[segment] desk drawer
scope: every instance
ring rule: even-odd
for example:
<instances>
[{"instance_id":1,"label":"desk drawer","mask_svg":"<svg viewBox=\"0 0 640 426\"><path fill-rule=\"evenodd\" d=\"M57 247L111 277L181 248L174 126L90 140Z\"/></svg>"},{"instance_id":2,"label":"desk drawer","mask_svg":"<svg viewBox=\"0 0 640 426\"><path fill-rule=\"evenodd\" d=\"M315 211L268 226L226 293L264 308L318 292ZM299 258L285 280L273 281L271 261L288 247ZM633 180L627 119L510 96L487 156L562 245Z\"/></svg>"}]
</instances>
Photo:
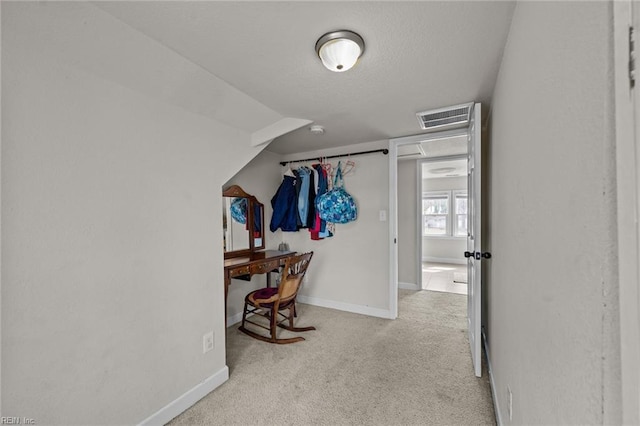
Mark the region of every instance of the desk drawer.
<instances>
[{"instance_id":1,"label":"desk drawer","mask_svg":"<svg viewBox=\"0 0 640 426\"><path fill-rule=\"evenodd\" d=\"M250 273L250 267L248 266L244 266L240 267L234 268L229 271L229 276L233 278L234 277L240 276L242 275L246 275Z\"/></svg>"},{"instance_id":2,"label":"desk drawer","mask_svg":"<svg viewBox=\"0 0 640 426\"><path fill-rule=\"evenodd\" d=\"M280 261L278 260L274 260L267 262L263 263L255 264L251 266L251 273L254 274L260 274L270 272L270 271L278 269L280 265Z\"/></svg>"}]
</instances>

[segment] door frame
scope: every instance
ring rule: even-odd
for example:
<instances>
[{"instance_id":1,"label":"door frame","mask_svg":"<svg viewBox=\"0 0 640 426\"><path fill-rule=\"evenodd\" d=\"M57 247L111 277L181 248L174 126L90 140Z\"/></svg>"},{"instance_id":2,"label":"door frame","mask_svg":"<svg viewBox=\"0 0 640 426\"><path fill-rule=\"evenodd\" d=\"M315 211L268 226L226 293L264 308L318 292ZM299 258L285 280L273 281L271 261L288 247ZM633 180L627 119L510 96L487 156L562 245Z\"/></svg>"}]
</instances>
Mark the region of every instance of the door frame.
<instances>
[{"instance_id":1,"label":"door frame","mask_svg":"<svg viewBox=\"0 0 640 426\"><path fill-rule=\"evenodd\" d=\"M398 249L397 240L398 236L397 209L397 172L398 168L397 149L400 146L424 142L446 139L455 137L466 136L468 132L467 126L459 129L416 135L391 139L389 141L389 240L390 244L389 257L389 316L392 320L398 317Z\"/></svg>"},{"instance_id":2,"label":"door frame","mask_svg":"<svg viewBox=\"0 0 640 426\"><path fill-rule=\"evenodd\" d=\"M482 330L483 266L482 239L483 235L482 228L482 142L481 115L481 103L474 103L473 115L468 128L468 160L467 164L468 176L467 192L468 196L468 223L467 252L476 253L474 257L468 257L467 302L468 333L474 371L477 378L482 376Z\"/></svg>"},{"instance_id":3,"label":"door frame","mask_svg":"<svg viewBox=\"0 0 640 426\"><path fill-rule=\"evenodd\" d=\"M640 141L637 140L640 133L640 89L638 80L635 88L631 90L628 76L629 54L629 26L633 26L635 30L636 81L638 74L638 44L640 29L639 8L633 6L633 2L621 2L613 2L614 34L614 90L616 141L617 240L620 325L620 344L622 415L622 424L640 424L640 368L638 364L640 357L640 291L639 284L640 272L637 267L640 263L640 230L638 224L640 205L640 188L638 164L640 160Z\"/></svg>"}]
</instances>

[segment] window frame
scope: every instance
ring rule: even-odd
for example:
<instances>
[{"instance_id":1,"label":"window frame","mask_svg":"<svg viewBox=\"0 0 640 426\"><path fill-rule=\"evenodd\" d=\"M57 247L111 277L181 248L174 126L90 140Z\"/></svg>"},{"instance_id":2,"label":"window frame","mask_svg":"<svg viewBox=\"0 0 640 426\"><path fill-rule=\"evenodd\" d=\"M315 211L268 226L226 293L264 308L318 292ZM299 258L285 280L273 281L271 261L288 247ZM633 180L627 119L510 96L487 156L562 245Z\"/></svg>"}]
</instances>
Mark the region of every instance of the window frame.
<instances>
[{"instance_id":1,"label":"window frame","mask_svg":"<svg viewBox=\"0 0 640 426\"><path fill-rule=\"evenodd\" d=\"M468 208L468 190L451 190L452 195L451 200L452 198L452 225L453 227L451 236L457 238L467 238L468 234L468 222L467 225L466 232L463 234L458 234L458 219L457 221L459 215L464 215L468 217L468 213L467 212L460 214L457 213L457 206L456 202L458 196L464 196L467 202L467 210Z\"/></svg>"},{"instance_id":2,"label":"window frame","mask_svg":"<svg viewBox=\"0 0 640 426\"><path fill-rule=\"evenodd\" d=\"M455 209L456 205L455 201L457 196L463 195L466 196L468 204L468 191L463 189L459 190L447 190L423 191L422 193L420 213L421 219L421 234L423 238L448 239L463 239L467 238L467 232L463 235L457 235L458 228L457 219L458 214L457 214ZM445 234L436 235L425 233L425 216L446 216L446 229ZM425 214L423 204L425 199L432 198L441 198L446 195L447 205L447 214Z\"/></svg>"},{"instance_id":3,"label":"window frame","mask_svg":"<svg viewBox=\"0 0 640 426\"><path fill-rule=\"evenodd\" d=\"M438 238L446 237L451 235L451 191L429 191L423 193L422 197L421 214L421 231L423 237L440 237ZM444 234L429 234L425 233L425 217L429 216L434 217L445 216L446 221ZM424 201L427 199L438 199L446 197L447 210L447 214L439 213L424 214Z\"/></svg>"}]
</instances>

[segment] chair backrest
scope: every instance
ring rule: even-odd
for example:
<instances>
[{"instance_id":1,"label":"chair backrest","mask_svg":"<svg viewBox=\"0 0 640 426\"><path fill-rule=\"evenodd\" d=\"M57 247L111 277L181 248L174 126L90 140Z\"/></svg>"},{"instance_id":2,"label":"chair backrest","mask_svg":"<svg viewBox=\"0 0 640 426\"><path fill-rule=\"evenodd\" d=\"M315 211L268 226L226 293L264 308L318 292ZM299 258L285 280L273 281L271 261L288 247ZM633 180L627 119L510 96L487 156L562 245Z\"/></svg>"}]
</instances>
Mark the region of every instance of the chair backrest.
<instances>
[{"instance_id":1,"label":"chair backrest","mask_svg":"<svg viewBox=\"0 0 640 426\"><path fill-rule=\"evenodd\" d=\"M309 252L300 255L289 257L285 262L281 281L278 290L280 304L294 298L295 297L306 272L314 252Z\"/></svg>"}]
</instances>

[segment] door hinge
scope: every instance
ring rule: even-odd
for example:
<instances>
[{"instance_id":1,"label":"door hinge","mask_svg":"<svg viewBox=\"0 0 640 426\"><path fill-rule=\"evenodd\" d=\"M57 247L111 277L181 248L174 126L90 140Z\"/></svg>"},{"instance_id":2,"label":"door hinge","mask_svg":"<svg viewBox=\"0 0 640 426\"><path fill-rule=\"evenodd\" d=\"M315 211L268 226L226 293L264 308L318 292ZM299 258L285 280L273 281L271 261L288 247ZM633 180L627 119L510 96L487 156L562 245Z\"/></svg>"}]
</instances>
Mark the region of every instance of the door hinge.
<instances>
[{"instance_id":1,"label":"door hinge","mask_svg":"<svg viewBox=\"0 0 640 426\"><path fill-rule=\"evenodd\" d=\"M629 59L628 63L629 81L630 87L632 90L635 86L635 73L636 69L635 62L635 38L634 27L630 25L629 30Z\"/></svg>"}]
</instances>

